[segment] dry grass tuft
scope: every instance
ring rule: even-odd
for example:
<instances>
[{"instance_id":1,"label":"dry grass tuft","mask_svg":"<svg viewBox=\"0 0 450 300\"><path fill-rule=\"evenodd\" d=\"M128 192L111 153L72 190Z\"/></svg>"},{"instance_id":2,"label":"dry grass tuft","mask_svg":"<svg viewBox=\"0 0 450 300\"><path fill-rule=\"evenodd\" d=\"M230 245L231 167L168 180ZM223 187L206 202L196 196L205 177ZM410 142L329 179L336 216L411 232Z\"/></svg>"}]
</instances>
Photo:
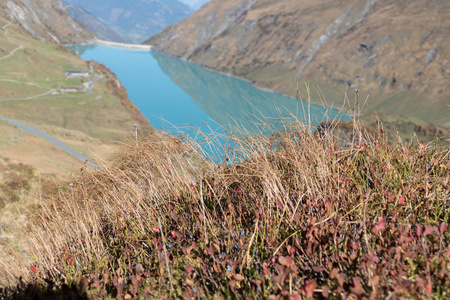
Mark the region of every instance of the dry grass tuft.
<instances>
[{"instance_id":1,"label":"dry grass tuft","mask_svg":"<svg viewBox=\"0 0 450 300\"><path fill-rule=\"evenodd\" d=\"M447 229L450 201L450 153L447 140L429 144L406 144L396 139L390 145L382 130L374 137L355 122L350 140L344 139L333 122L312 133L309 127L299 123L286 124L285 129L274 134L246 137L232 135L229 147L220 150L225 156L223 162L215 163L204 158L199 144L173 136L162 140L143 140L130 142L113 160L98 171L85 171L59 192L58 196L41 200L42 210L34 216L30 234L34 249L35 264L28 271L37 282L32 286L5 291L5 295L17 297L34 293L45 295L87 295L92 298L112 297L183 298L290 298L305 297L324 298L447 297L450 293L450 234Z\"/></svg>"}]
</instances>

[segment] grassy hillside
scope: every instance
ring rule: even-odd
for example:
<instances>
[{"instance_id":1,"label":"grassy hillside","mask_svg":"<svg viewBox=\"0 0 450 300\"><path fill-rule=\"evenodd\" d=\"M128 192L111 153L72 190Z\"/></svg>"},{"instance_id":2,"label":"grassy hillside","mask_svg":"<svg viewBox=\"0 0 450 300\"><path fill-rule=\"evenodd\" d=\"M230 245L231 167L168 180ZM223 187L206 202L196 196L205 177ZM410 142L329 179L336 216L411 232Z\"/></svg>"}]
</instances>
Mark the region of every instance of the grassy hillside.
<instances>
[{"instance_id":1,"label":"grassy hillside","mask_svg":"<svg viewBox=\"0 0 450 300\"><path fill-rule=\"evenodd\" d=\"M96 64L90 65L62 46L45 44L32 38L22 29L5 21L0 21L0 47L5 57L15 49L19 49L11 55L0 61L0 115L23 122L46 132L77 150L90 155L90 149L97 149L95 154L104 158L115 151L114 147L115 141L126 135L131 135L134 125L137 121L132 117L134 112L123 105L128 99L125 90L117 87L113 75ZM51 156L51 162L48 155L52 146L19 131L4 121L0 121L3 134L0 138L0 155L29 164L44 172L63 174L77 162L63 153ZM90 81L95 81L91 92L87 91L76 93L62 93L58 90L63 86L80 85ZM84 79L66 79L63 70L90 70L92 65L92 76ZM30 155L24 155L23 150L32 148ZM119 96L118 90L124 90ZM40 163L41 160L45 161L45 165Z\"/></svg>"},{"instance_id":2,"label":"grassy hillside","mask_svg":"<svg viewBox=\"0 0 450 300\"><path fill-rule=\"evenodd\" d=\"M198 144L172 137L163 140L143 140L130 143L102 170L82 173L56 195L42 199L42 210L34 216L28 236L33 249L33 264L21 269L21 274L35 283L4 290L3 296L20 299L34 296L45 297L133 298L292 299L330 298L335 299L428 298L445 299L450 293L450 237L448 228L450 195L450 163L449 140L426 145L420 142L406 144L397 139L391 140L382 130L371 136L354 123L352 139L343 141L334 125L314 136L307 125L289 123L284 131L271 136L232 137L233 148L225 147L226 159L219 165L203 159Z\"/></svg>"},{"instance_id":3,"label":"grassy hillside","mask_svg":"<svg viewBox=\"0 0 450 300\"><path fill-rule=\"evenodd\" d=\"M87 63L70 51L59 45L50 45L35 39L22 28L0 18L0 116L19 121L49 134L60 141L91 158L100 162L116 152L118 144L132 137L135 123L141 123L140 133L152 131L147 121L132 104L128 99L125 89L119 85L114 75L105 67L95 63ZM0 119L0 253L0 281L3 282L5 274L18 274L17 269L20 264L30 264L28 251L30 246L27 236L22 235L27 231L29 213L39 210L39 199L51 192L59 185L70 178L72 173L86 167L84 163L74 158L54 145L37 136L20 130L6 121ZM91 77L83 79L84 83L95 80L92 90L78 93L59 93L61 86L84 84L80 79L67 79L62 70L82 70L91 71ZM15 265L13 269L6 268L3 263L10 263Z\"/></svg>"},{"instance_id":4,"label":"grassy hillside","mask_svg":"<svg viewBox=\"0 0 450 300\"><path fill-rule=\"evenodd\" d=\"M40 175L38 171L26 164L14 162L6 158L0 157L0 251L1 255L0 262L0 268L2 275L0 275L0 285L4 286L6 275L12 276L20 274L20 268L24 268L30 263L29 254L31 250L28 238L26 234L29 224L29 216L31 212L36 212L40 207L39 199L46 195L55 194L59 182L56 176L46 175ZM4 264L9 264L8 268Z\"/></svg>"}]
</instances>

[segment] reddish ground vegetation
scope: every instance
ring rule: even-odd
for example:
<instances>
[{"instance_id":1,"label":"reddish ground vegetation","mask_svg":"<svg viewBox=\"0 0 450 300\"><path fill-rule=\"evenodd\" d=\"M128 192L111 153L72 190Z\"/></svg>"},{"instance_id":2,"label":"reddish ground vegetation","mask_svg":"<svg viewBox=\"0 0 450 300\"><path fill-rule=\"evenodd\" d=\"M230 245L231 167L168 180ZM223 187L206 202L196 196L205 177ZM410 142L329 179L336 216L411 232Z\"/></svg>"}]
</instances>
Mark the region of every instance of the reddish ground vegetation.
<instances>
[{"instance_id":1,"label":"reddish ground vegetation","mask_svg":"<svg viewBox=\"0 0 450 300\"><path fill-rule=\"evenodd\" d=\"M81 295L92 299L108 297L131 299L137 298L318 299L445 298L450 295L450 232L447 226L450 215L450 153L447 140L431 144L388 144L383 132L376 139L356 128L352 140L343 142L327 131L319 137L300 124L289 125L290 130L270 137L233 138L233 148L226 149L226 161L218 164L203 159L195 145L182 143L175 137L162 141L148 140L138 141L121 152L111 165L102 170L83 174L57 198L48 199L44 211L35 217L36 262L29 272L37 283L3 293L16 298L32 293L43 295Z\"/></svg>"}]
</instances>

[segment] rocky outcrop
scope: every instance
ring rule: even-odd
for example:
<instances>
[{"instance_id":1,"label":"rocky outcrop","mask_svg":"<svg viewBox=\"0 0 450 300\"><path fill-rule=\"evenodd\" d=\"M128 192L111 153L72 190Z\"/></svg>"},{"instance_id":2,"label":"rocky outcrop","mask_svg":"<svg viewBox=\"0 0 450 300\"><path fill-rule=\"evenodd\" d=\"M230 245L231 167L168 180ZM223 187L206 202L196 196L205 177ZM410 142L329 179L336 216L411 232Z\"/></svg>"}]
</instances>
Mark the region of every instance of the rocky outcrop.
<instances>
[{"instance_id":1,"label":"rocky outcrop","mask_svg":"<svg viewBox=\"0 0 450 300\"><path fill-rule=\"evenodd\" d=\"M0 4L0 17L19 24L36 38L50 43L65 44L78 43L86 41L94 38L94 34L85 26L73 19L67 12L63 4L58 0L2 0Z\"/></svg>"},{"instance_id":2,"label":"rocky outcrop","mask_svg":"<svg viewBox=\"0 0 450 300\"><path fill-rule=\"evenodd\" d=\"M184 47L177 47L176 50L177 56L185 58L190 58L197 53L209 42L217 38L236 24L240 18L248 12L248 10L259 0L245 0L237 3L224 2L222 8L224 10L219 13L213 11L201 17L201 26L191 26L187 27L179 26L174 26L165 31L160 35L155 36L145 43L155 45L155 50L160 51L164 51L165 48L169 48L172 44L177 42L178 38L191 40L193 41Z\"/></svg>"},{"instance_id":3,"label":"rocky outcrop","mask_svg":"<svg viewBox=\"0 0 450 300\"><path fill-rule=\"evenodd\" d=\"M205 67L243 77L260 86L270 88L293 96L299 94L305 98L302 82L312 81L329 92L324 95L338 105L346 88L359 89L361 95L371 95L365 107L380 112L390 112L397 115L408 115L415 119L440 124L448 121L450 91L448 83L450 79L450 22L450 2L445 0L402 0L396 1L378 0L211 0L192 16L147 41L156 50L201 64Z\"/></svg>"},{"instance_id":4,"label":"rocky outcrop","mask_svg":"<svg viewBox=\"0 0 450 300\"><path fill-rule=\"evenodd\" d=\"M302 74L315 57L330 41L348 33L358 24L364 21L370 11L378 0L368 0L363 7L354 2L345 8L340 15L325 31L319 38L314 41L305 56L296 77L297 81Z\"/></svg>"}]
</instances>

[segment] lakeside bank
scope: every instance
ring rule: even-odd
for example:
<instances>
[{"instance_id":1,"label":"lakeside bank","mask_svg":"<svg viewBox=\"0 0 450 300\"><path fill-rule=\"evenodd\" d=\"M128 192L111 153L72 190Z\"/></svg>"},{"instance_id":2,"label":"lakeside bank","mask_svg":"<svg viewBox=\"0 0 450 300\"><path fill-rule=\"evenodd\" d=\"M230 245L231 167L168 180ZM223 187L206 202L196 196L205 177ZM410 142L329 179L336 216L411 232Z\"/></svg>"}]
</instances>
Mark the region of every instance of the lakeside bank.
<instances>
[{"instance_id":1,"label":"lakeside bank","mask_svg":"<svg viewBox=\"0 0 450 300\"><path fill-rule=\"evenodd\" d=\"M115 48L131 50L142 51L151 51L153 46L149 45L131 44L112 42L98 39L94 39L82 44L68 44L64 45L67 47L80 46L89 46L98 45L110 47Z\"/></svg>"}]
</instances>

